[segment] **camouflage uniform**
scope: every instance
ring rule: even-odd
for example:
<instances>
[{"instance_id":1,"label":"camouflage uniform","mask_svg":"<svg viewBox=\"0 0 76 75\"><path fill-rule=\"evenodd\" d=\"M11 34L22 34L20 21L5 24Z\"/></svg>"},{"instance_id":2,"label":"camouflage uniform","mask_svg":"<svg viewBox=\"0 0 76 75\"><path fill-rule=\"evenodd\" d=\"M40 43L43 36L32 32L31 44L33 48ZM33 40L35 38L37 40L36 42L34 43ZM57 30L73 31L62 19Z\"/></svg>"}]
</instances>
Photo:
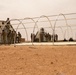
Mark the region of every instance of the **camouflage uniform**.
<instances>
[{"instance_id":1,"label":"camouflage uniform","mask_svg":"<svg viewBox=\"0 0 76 75\"><path fill-rule=\"evenodd\" d=\"M47 37L48 35L48 42L52 41L51 40L51 36L48 32Z\"/></svg>"},{"instance_id":2,"label":"camouflage uniform","mask_svg":"<svg viewBox=\"0 0 76 75\"><path fill-rule=\"evenodd\" d=\"M22 42L21 41L21 35L19 31L18 33L18 43Z\"/></svg>"},{"instance_id":3,"label":"camouflage uniform","mask_svg":"<svg viewBox=\"0 0 76 75\"><path fill-rule=\"evenodd\" d=\"M12 34L11 36L11 31L10 29L7 36L8 44L11 44L11 38Z\"/></svg>"},{"instance_id":4,"label":"camouflage uniform","mask_svg":"<svg viewBox=\"0 0 76 75\"><path fill-rule=\"evenodd\" d=\"M31 42L34 42L35 40L35 34L31 33Z\"/></svg>"},{"instance_id":5,"label":"camouflage uniform","mask_svg":"<svg viewBox=\"0 0 76 75\"><path fill-rule=\"evenodd\" d=\"M11 43L13 44L15 40L15 31L12 31L11 34Z\"/></svg>"},{"instance_id":6,"label":"camouflage uniform","mask_svg":"<svg viewBox=\"0 0 76 75\"><path fill-rule=\"evenodd\" d=\"M55 35L56 41L58 41L58 35L57 34Z\"/></svg>"},{"instance_id":7,"label":"camouflage uniform","mask_svg":"<svg viewBox=\"0 0 76 75\"><path fill-rule=\"evenodd\" d=\"M3 44L6 44L6 33L3 29L1 36L2 34L2 40Z\"/></svg>"},{"instance_id":8,"label":"camouflage uniform","mask_svg":"<svg viewBox=\"0 0 76 75\"><path fill-rule=\"evenodd\" d=\"M0 28L0 45L2 42L2 35L1 37L2 32L1 25Z\"/></svg>"}]
</instances>

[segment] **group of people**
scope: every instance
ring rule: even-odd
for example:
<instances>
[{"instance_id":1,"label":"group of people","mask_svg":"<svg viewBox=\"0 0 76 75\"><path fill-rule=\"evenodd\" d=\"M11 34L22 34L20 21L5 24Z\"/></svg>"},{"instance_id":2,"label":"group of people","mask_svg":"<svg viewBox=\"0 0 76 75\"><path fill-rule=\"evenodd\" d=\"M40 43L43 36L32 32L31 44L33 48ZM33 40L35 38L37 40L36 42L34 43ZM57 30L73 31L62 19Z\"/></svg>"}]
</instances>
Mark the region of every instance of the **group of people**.
<instances>
[{"instance_id":1,"label":"group of people","mask_svg":"<svg viewBox=\"0 0 76 75\"><path fill-rule=\"evenodd\" d=\"M51 34L45 32L44 28L41 28L40 31L37 32L36 35L33 33L31 33L31 41L34 42L47 42L54 41L58 41L58 35L56 34L51 35Z\"/></svg>"},{"instance_id":2,"label":"group of people","mask_svg":"<svg viewBox=\"0 0 76 75\"><path fill-rule=\"evenodd\" d=\"M10 22L9 18L8 17L5 23L5 26L2 28L0 27L1 30L0 35L0 43L4 44L8 44L19 43L21 42L21 33L20 32L16 33L16 32L13 28ZM4 22L2 22L3 23L4 25Z\"/></svg>"},{"instance_id":3,"label":"group of people","mask_svg":"<svg viewBox=\"0 0 76 75\"><path fill-rule=\"evenodd\" d=\"M31 34L31 41L34 42L49 42L54 41L54 42L58 41L58 35L57 34L53 35L52 35L48 33L40 33L38 36L36 33L36 35L32 33Z\"/></svg>"},{"instance_id":4,"label":"group of people","mask_svg":"<svg viewBox=\"0 0 76 75\"><path fill-rule=\"evenodd\" d=\"M2 42L3 44L7 44L20 43L21 41L21 35L19 31L17 35L16 31L12 30L14 31L9 30L7 34L6 30L2 30L2 35L1 33L2 38Z\"/></svg>"}]
</instances>

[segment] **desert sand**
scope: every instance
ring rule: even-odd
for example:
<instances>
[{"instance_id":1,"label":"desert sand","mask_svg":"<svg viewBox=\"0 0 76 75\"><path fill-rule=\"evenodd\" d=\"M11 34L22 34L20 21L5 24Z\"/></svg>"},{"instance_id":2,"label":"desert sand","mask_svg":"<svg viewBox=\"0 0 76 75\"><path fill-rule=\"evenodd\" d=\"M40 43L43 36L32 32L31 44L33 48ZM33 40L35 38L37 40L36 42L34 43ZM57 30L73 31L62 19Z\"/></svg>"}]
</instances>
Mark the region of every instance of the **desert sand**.
<instances>
[{"instance_id":1,"label":"desert sand","mask_svg":"<svg viewBox=\"0 0 76 75\"><path fill-rule=\"evenodd\" d=\"M16 46L16 47L9 45L11 46L2 46L4 45L0 46L0 75L76 75L76 46Z\"/></svg>"}]
</instances>

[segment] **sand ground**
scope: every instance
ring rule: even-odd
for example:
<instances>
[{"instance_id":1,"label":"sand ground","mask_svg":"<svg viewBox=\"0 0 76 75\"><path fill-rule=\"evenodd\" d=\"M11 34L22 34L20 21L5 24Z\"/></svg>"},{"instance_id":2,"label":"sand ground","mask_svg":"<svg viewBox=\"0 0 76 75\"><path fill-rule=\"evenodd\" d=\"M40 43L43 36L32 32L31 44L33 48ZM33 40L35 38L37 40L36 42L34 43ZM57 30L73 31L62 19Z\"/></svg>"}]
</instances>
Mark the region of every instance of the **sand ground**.
<instances>
[{"instance_id":1,"label":"sand ground","mask_svg":"<svg viewBox=\"0 0 76 75\"><path fill-rule=\"evenodd\" d=\"M76 46L15 46L17 47L11 46L0 46L0 75L76 75Z\"/></svg>"}]
</instances>

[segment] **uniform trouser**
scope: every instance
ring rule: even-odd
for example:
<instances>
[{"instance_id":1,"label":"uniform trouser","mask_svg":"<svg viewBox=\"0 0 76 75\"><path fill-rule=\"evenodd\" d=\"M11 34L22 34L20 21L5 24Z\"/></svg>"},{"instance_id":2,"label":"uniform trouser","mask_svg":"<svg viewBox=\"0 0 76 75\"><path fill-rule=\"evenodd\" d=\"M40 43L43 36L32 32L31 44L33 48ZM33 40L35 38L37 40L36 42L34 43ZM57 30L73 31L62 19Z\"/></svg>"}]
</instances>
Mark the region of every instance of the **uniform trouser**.
<instances>
[{"instance_id":1,"label":"uniform trouser","mask_svg":"<svg viewBox=\"0 0 76 75\"><path fill-rule=\"evenodd\" d=\"M15 43L14 42L14 38L11 38L11 44Z\"/></svg>"},{"instance_id":2,"label":"uniform trouser","mask_svg":"<svg viewBox=\"0 0 76 75\"><path fill-rule=\"evenodd\" d=\"M0 36L0 44L2 42L1 39L1 33Z\"/></svg>"},{"instance_id":3,"label":"uniform trouser","mask_svg":"<svg viewBox=\"0 0 76 75\"><path fill-rule=\"evenodd\" d=\"M11 44L11 37L7 37L8 41L8 44Z\"/></svg>"},{"instance_id":4,"label":"uniform trouser","mask_svg":"<svg viewBox=\"0 0 76 75\"><path fill-rule=\"evenodd\" d=\"M2 40L2 43L4 44L8 43L6 41L6 37L4 36Z\"/></svg>"}]
</instances>

